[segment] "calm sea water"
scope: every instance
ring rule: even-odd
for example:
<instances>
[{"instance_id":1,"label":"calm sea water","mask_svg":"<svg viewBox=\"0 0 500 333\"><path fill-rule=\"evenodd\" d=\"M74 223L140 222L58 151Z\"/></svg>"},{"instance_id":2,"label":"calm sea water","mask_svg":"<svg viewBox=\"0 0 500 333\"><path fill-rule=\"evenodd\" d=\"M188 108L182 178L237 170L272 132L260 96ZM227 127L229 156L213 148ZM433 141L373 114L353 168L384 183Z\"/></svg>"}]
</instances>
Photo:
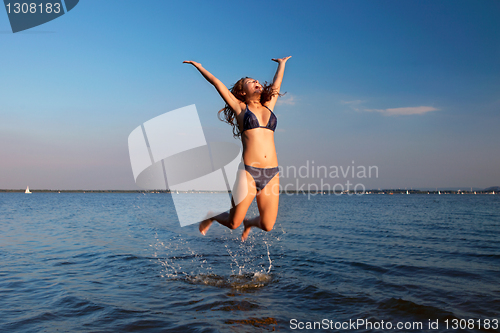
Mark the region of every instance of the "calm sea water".
<instances>
[{"instance_id":1,"label":"calm sea water","mask_svg":"<svg viewBox=\"0 0 500 333\"><path fill-rule=\"evenodd\" d=\"M440 326L432 332L451 332L453 323L464 324L460 319L475 320L464 331L476 331L491 319L491 328L500 317L500 195L403 195L325 196L282 195L276 227L269 233L253 230L248 242L240 242L241 228L233 231L214 224L205 237L199 235L196 225L180 228L169 194L35 193L28 195L21 193L0 193L0 332L236 332L295 331L317 322L330 325L331 331L353 321L370 322L376 326L349 326L351 332L389 331L381 322L393 324L392 331L428 331L429 319ZM418 325L413 328L394 329L398 322ZM257 209L252 205L248 215L256 215Z\"/></svg>"}]
</instances>

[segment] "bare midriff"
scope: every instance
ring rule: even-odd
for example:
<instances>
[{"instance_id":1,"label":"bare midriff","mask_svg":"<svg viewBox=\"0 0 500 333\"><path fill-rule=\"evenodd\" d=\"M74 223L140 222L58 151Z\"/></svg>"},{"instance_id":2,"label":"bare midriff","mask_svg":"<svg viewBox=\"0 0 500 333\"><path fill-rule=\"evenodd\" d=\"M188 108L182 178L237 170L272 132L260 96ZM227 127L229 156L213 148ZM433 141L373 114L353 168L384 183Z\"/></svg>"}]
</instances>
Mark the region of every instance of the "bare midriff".
<instances>
[{"instance_id":1,"label":"bare midriff","mask_svg":"<svg viewBox=\"0 0 500 333\"><path fill-rule=\"evenodd\" d=\"M278 163L274 140L274 131L264 128L253 128L255 129L250 129L243 132L241 137L243 146L243 159L245 164L251 166L261 168L268 168L277 167Z\"/></svg>"}]
</instances>

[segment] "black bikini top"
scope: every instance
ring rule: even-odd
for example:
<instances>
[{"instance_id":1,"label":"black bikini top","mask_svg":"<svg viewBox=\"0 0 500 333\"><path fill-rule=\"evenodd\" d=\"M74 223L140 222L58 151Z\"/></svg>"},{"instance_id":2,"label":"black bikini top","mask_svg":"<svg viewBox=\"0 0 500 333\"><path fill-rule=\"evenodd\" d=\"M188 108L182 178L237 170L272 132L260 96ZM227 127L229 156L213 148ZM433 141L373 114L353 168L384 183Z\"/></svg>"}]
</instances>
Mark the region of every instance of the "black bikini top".
<instances>
[{"instance_id":1,"label":"black bikini top","mask_svg":"<svg viewBox=\"0 0 500 333\"><path fill-rule=\"evenodd\" d=\"M271 113L271 115L266 126L260 126L259 122L257 118L253 112L249 110L248 105L246 105L246 110L244 115L243 124L243 129L242 133L247 130L253 129L256 128L265 128L270 130L275 131L277 124L277 118L273 112L266 106L266 107Z\"/></svg>"}]
</instances>

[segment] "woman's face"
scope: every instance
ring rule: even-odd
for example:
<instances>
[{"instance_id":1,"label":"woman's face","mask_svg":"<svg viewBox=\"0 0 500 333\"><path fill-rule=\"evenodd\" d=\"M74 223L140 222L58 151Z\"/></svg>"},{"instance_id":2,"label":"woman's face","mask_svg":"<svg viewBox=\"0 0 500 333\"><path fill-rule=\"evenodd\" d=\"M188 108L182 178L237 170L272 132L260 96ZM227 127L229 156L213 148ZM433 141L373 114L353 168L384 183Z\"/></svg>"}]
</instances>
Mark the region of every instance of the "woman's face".
<instances>
[{"instance_id":1,"label":"woman's face","mask_svg":"<svg viewBox=\"0 0 500 333\"><path fill-rule=\"evenodd\" d=\"M247 96L248 95L258 94L262 93L262 85L258 82L260 81L250 78L246 78L243 85L243 90Z\"/></svg>"}]
</instances>

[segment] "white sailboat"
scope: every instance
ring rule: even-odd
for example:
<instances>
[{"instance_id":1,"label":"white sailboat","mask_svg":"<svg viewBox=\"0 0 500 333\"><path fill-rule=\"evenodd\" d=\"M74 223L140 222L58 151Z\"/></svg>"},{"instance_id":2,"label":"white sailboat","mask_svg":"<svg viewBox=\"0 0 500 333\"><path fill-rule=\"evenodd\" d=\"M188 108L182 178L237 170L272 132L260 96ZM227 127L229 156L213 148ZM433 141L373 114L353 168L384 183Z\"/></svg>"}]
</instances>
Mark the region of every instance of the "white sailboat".
<instances>
[{"instance_id":1,"label":"white sailboat","mask_svg":"<svg viewBox=\"0 0 500 333\"><path fill-rule=\"evenodd\" d=\"M27 186L27 189L25 191L26 194L30 194L33 193L29 190L29 186Z\"/></svg>"}]
</instances>

